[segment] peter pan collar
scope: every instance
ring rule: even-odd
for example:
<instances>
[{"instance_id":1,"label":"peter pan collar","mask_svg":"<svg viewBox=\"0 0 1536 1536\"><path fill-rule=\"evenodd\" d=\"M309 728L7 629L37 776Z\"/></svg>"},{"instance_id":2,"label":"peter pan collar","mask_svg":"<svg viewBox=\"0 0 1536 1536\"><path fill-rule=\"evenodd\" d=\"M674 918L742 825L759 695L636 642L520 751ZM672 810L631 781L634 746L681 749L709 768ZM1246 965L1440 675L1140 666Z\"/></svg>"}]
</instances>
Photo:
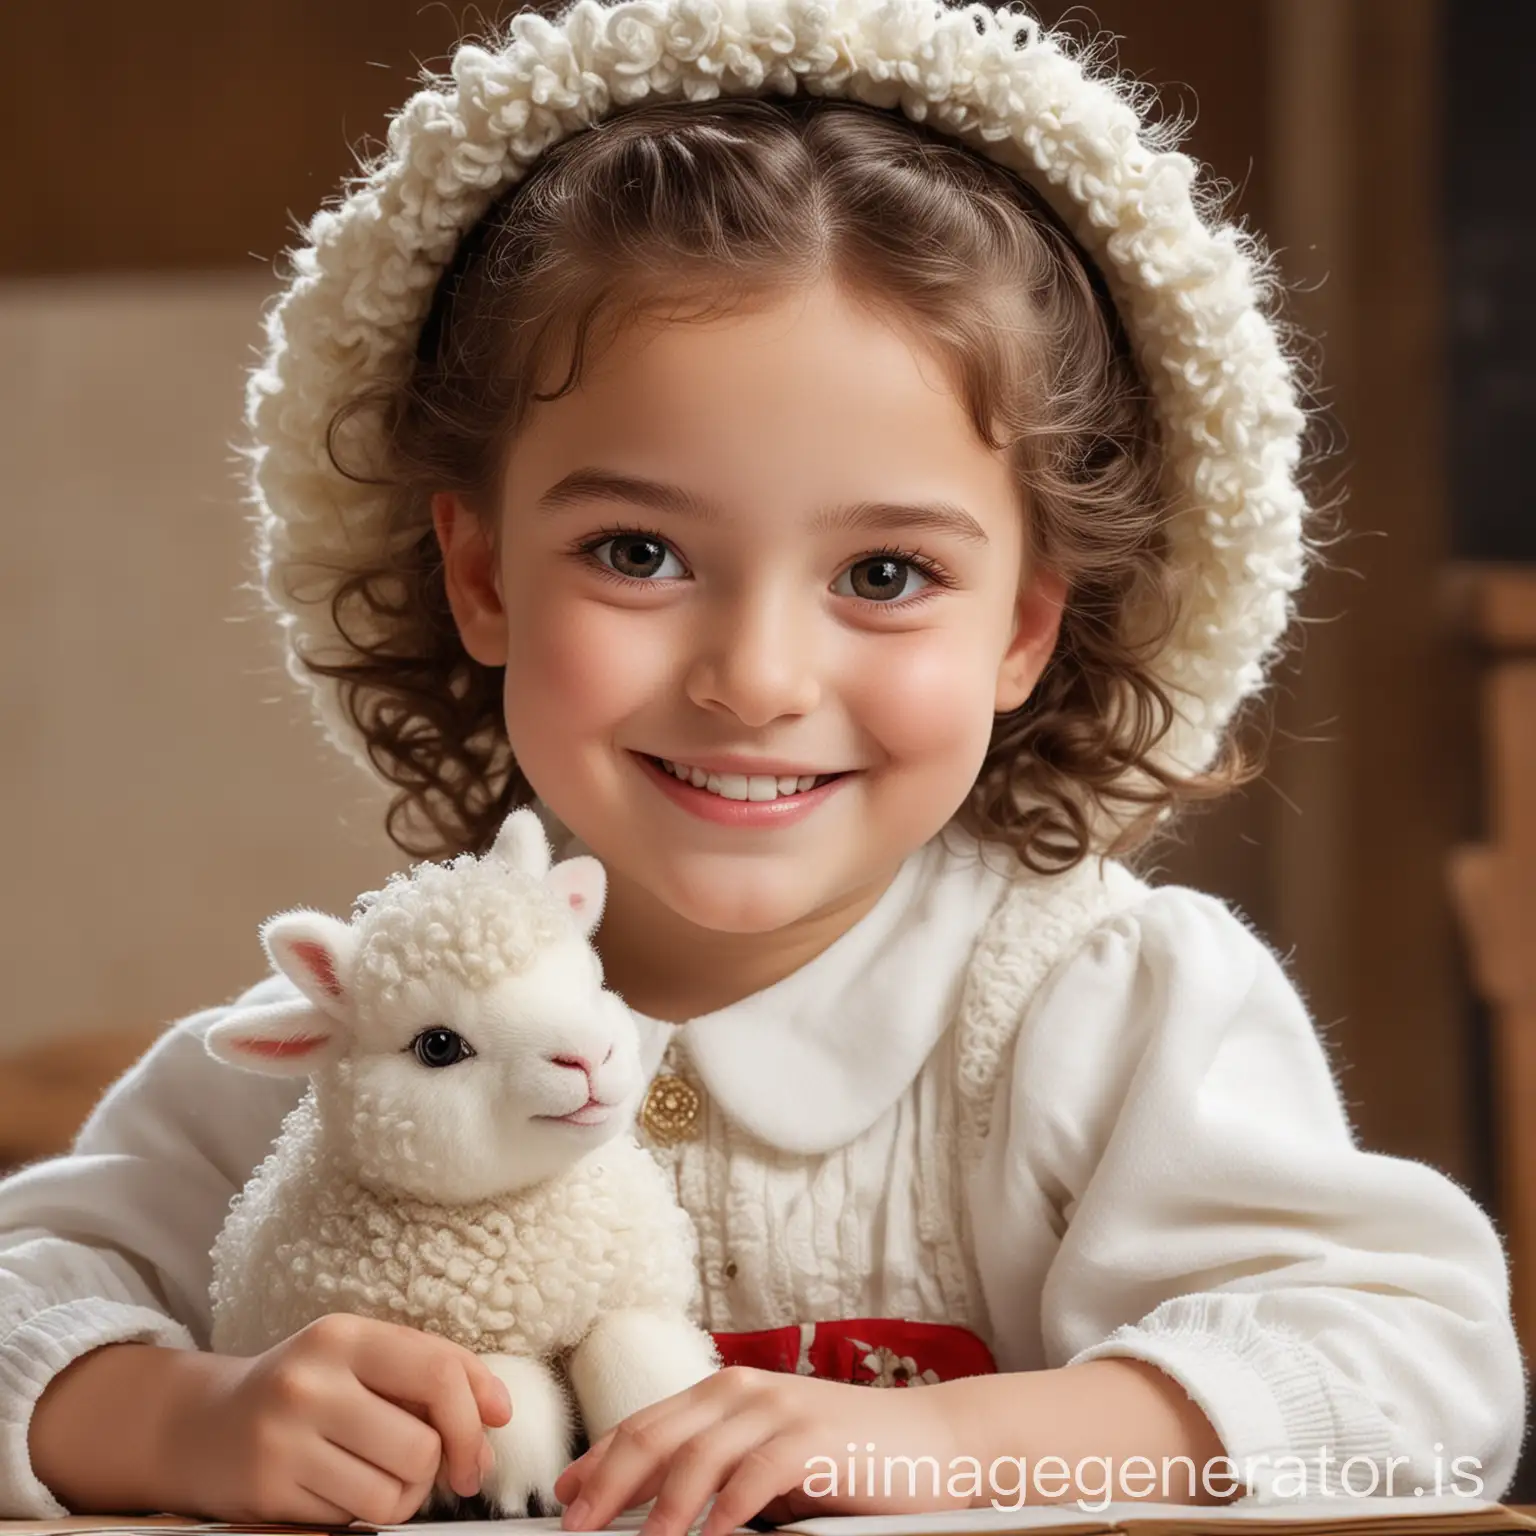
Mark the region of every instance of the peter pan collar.
<instances>
[{"instance_id":1,"label":"peter pan collar","mask_svg":"<svg viewBox=\"0 0 1536 1536\"><path fill-rule=\"evenodd\" d=\"M781 981L726 1007L677 1025L632 1011L641 1031L647 1070L654 1071L674 1035L679 1033L701 1084L727 1116L756 1138L787 1153L820 1154L848 1144L874 1124L905 1093L956 1014L975 940L1008 883L1007 865L995 851L983 861L976 844L951 829L910 854L871 910L820 954ZM590 850L571 837L559 857Z\"/></svg>"}]
</instances>

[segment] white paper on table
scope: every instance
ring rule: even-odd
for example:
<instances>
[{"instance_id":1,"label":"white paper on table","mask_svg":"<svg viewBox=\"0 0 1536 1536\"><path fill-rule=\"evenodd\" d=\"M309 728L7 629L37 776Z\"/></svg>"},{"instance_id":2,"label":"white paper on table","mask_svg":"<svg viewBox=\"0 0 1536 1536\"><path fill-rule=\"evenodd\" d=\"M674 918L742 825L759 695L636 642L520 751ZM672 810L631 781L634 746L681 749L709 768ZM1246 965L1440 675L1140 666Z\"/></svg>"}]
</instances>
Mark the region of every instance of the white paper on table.
<instances>
[{"instance_id":1,"label":"white paper on table","mask_svg":"<svg viewBox=\"0 0 1536 1536\"><path fill-rule=\"evenodd\" d=\"M1343 1495L1261 1500L1251 1496L1226 1505L1199 1506L1145 1502L1026 1504L1017 1509L986 1508L897 1515L810 1517L778 1527L792 1536L985 1536L1121 1529L1134 1533L1139 1524L1252 1528L1326 1523L1331 1527L1359 1521L1362 1526L1407 1518L1473 1516L1501 1511L1500 1503L1457 1495L1413 1497L1354 1497ZM375 1530L400 1536L563 1536L560 1515L506 1520L418 1522L382 1527L356 1526L358 1536ZM324 1527L285 1527L279 1524L210 1522L175 1526L172 1536L224 1536L249 1531L320 1530ZM146 1536L146 1524L86 1523L77 1519L69 1536ZM633 1536L645 1521L645 1509L622 1514L604 1529L619 1536ZM1509 1526L1533 1524L1527 1516L1510 1518Z\"/></svg>"}]
</instances>

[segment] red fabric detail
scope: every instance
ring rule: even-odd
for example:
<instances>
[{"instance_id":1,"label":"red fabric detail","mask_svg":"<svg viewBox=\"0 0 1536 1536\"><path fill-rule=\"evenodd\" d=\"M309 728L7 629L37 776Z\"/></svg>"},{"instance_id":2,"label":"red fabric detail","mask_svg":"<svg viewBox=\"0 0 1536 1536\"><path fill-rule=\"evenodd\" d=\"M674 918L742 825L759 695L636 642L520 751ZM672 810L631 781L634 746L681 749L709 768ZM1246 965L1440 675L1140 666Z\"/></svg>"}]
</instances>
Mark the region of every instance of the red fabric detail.
<instances>
[{"instance_id":1,"label":"red fabric detail","mask_svg":"<svg viewBox=\"0 0 1536 1536\"><path fill-rule=\"evenodd\" d=\"M953 1325L886 1319L846 1319L808 1324L809 1339L800 1325L750 1332L717 1332L713 1335L724 1365L741 1365L763 1370L812 1375L820 1379L865 1385L902 1387L996 1373L996 1364L986 1344L969 1330Z\"/></svg>"}]
</instances>

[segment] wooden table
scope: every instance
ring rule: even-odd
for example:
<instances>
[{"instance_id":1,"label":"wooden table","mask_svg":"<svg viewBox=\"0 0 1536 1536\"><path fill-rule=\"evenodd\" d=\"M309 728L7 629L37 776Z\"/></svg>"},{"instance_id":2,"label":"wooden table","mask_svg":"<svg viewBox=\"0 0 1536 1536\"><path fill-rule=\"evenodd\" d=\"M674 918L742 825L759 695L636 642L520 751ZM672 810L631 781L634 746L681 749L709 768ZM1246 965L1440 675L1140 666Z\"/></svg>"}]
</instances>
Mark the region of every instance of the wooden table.
<instances>
[{"instance_id":1,"label":"wooden table","mask_svg":"<svg viewBox=\"0 0 1536 1536\"><path fill-rule=\"evenodd\" d=\"M140 1028L110 1033L89 1033L71 1036L0 1055L0 1170L66 1151L82 1123L107 1088L151 1046L159 1031Z\"/></svg>"}]
</instances>

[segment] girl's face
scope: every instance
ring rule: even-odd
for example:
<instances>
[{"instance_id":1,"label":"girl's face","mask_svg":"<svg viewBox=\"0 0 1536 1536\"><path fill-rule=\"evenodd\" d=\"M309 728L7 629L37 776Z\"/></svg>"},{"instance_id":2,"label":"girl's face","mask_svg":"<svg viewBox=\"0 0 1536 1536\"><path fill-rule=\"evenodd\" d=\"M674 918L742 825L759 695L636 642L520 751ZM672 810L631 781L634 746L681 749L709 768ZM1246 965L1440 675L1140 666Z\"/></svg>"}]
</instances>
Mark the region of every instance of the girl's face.
<instances>
[{"instance_id":1,"label":"girl's face","mask_svg":"<svg viewBox=\"0 0 1536 1536\"><path fill-rule=\"evenodd\" d=\"M1055 644L1061 582L1025 566L1024 516L1003 456L982 442L935 360L828 283L717 321L633 326L590 366L579 389L532 411L511 452L494 544L451 495L434 504L455 615L471 656L505 668L505 723L515 757L539 796L610 868L695 926L743 934L773 931L881 887L904 857L938 831L967 797L984 757L994 716L1025 701Z\"/></svg>"}]
</instances>

